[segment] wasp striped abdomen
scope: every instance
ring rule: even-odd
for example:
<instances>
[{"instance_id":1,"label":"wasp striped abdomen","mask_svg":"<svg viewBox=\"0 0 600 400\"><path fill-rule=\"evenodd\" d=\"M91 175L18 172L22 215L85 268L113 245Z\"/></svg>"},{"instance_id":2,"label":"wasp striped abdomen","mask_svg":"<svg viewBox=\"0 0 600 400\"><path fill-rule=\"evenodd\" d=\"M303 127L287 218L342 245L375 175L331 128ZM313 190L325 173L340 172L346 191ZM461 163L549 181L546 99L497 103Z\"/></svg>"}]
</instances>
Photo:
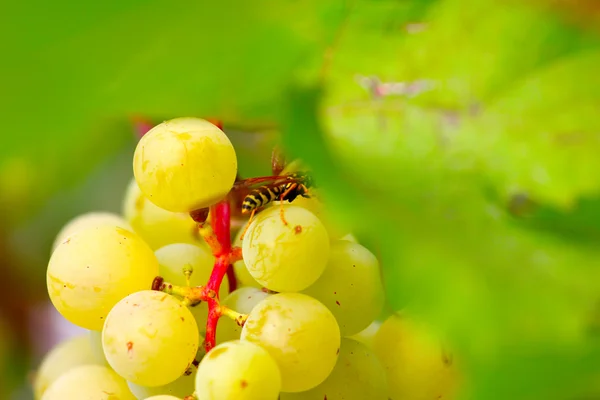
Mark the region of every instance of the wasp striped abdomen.
<instances>
[{"instance_id":1,"label":"wasp striped abdomen","mask_svg":"<svg viewBox=\"0 0 600 400\"><path fill-rule=\"evenodd\" d=\"M284 193L287 188L289 184L278 186L271 187L263 186L258 188L251 191L245 198L242 205L242 213L248 213L271 202L276 200Z\"/></svg>"}]
</instances>

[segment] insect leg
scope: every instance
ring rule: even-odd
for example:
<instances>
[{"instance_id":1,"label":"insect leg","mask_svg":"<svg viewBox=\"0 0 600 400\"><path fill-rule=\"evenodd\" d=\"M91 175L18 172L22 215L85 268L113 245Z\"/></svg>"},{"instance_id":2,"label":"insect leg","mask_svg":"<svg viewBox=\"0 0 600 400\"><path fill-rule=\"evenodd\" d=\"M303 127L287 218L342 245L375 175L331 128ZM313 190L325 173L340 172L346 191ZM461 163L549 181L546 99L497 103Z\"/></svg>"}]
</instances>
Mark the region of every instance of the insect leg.
<instances>
[{"instance_id":1,"label":"insect leg","mask_svg":"<svg viewBox=\"0 0 600 400\"><path fill-rule=\"evenodd\" d=\"M242 241L250 225L254 215L255 215L256 209L253 209L250 215L250 217L242 234L240 237L240 241Z\"/></svg>"}]
</instances>

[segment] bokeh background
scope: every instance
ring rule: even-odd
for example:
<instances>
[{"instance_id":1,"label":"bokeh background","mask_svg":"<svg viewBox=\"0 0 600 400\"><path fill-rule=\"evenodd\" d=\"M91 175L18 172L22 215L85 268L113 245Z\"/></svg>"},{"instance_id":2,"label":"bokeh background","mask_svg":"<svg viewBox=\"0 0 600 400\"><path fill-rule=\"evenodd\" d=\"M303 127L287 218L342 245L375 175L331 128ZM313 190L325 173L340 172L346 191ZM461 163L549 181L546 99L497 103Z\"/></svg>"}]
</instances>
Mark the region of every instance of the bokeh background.
<instances>
[{"instance_id":1,"label":"bokeh background","mask_svg":"<svg viewBox=\"0 0 600 400\"><path fill-rule=\"evenodd\" d=\"M242 177L270 174L269 156L274 143L282 143L290 155L302 158L311 168L336 219L377 252L382 262L391 309L408 308L434 328L444 331L464 366L466 397L477 399L600 399L600 6L597 1L404 0L236 1L230 2L143 0L83 2L58 0L3 2L0 9L0 115L0 399L31 399L28 378L49 346L77 332L51 310L45 289L45 272L54 235L70 218L90 210L120 211L126 187L132 176L132 154L141 128L178 116L219 118L237 149Z\"/></svg>"}]
</instances>

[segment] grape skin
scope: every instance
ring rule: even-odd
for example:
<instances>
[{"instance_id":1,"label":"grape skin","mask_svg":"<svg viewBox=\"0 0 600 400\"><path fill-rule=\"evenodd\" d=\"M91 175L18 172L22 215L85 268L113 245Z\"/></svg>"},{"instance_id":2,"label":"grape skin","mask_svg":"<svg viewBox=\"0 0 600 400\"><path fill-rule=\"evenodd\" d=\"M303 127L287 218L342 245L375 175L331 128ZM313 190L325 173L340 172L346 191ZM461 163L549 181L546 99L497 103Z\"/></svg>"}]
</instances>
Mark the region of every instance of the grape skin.
<instances>
[{"instance_id":1,"label":"grape skin","mask_svg":"<svg viewBox=\"0 0 600 400\"><path fill-rule=\"evenodd\" d=\"M160 248L155 253L159 263L159 272L165 281L180 286L188 286L182 269L187 268L194 271L190 277L190 286L194 287L197 286L205 285L211 274L215 259L207 248L185 243L175 243ZM200 334L204 334L206 327L208 312L208 307L205 301L190 308L191 311L197 323ZM224 298L229 293L229 285L226 278L221 285L219 292L220 298Z\"/></svg>"},{"instance_id":2,"label":"grape skin","mask_svg":"<svg viewBox=\"0 0 600 400\"><path fill-rule=\"evenodd\" d=\"M72 235L58 246L51 257L47 271L47 287L50 298L55 308L68 320L78 326L92 330L101 330L107 314L114 305L124 297L139 290L150 289L154 278L158 275L158 263L152 251L138 235L118 227L98 226L80 231Z\"/></svg>"},{"instance_id":3,"label":"grape skin","mask_svg":"<svg viewBox=\"0 0 600 400\"><path fill-rule=\"evenodd\" d=\"M239 313L245 314L249 314L258 303L270 295L269 294L259 289L252 287L244 287L236 290L226 297L222 304L227 307L234 310ZM242 329L232 318L224 317L219 320L217 328L217 333L216 338L218 343L240 339Z\"/></svg>"},{"instance_id":4,"label":"grape skin","mask_svg":"<svg viewBox=\"0 0 600 400\"><path fill-rule=\"evenodd\" d=\"M36 373L34 383L34 391L35 399L40 399L48 387L63 374L76 367L83 365L90 365L101 364L94 355L87 336L82 335L67 339L54 347L46 354L39 367Z\"/></svg>"},{"instance_id":5,"label":"grape skin","mask_svg":"<svg viewBox=\"0 0 600 400\"><path fill-rule=\"evenodd\" d=\"M107 212L91 212L82 214L74 218L64 225L57 235L51 249L54 251L58 245L66 240L71 235L81 230L98 226L116 226L133 232L133 229L129 223L122 217L113 213Z\"/></svg>"},{"instance_id":6,"label":"grape skin","mask_svg":"<svg viewBox=\"0 0 600 400\"><path fill-rule=\"evenodd\" d=\"M153 249L157 249L172 243L188 243L200 246L208 247L198 234L197 224L191 218L188 213L178 213L165 210L157 206L145 197L134 178L132 179L127 189L123 204L123 214L128 223L132 226L136 233L140 235L148 244Z\"/></svg>"},{"instance_id":7,"label":"grape skin","mask_svg":"<svg viewBox=\"0 0 600 400\"><path fill-rule=\"evenodd\" d=\"M388 394L387 383L385 379L385 373L380 362L374 353L362 344L352 339L344 338L341 343L340 352L337 363L332 372L324 382L309 391L296 393L281 393L280 400L366 400L388 400Z\"/></svg>"},{"instance_id":8,"label":"grape skin","mask_svg":"<svg viewBox=\"0 0 600 400\"><path fill-rule=\"evenodd\" d=\"M188 212L213 205L226 196L232 187L237 173L237 161L235 151L227 136L218 128L209 122L198 118L177 118L157 125L144 135L136 147L133 163L135 178L141 190L147 198L159 207L174 212Z\"/></svg>"},{"instance_id":9,"label":"grape skin","mask_svg":"<svg viewBox=\"0 0 600 400\"><path fill-rule=\"evenodd\" d=\"M108 366L108 362L106 359L102 345L102 331L97 331L93 330L88 333L89 342L94 359L98 365L103 365Z\"/></svg>"},{"instance_id":10,"label":"grape skin","mask_svg":"<svg viewBox=\"0 0 600 400\"><path fill-rule=\"evenodd\" d=\"M130 382L126 382L132 394L139 400L143 400L152 396L156 397L162 395L174 396L176 398L182 398L191 394L194 392L196 371L197 371L196 367L191 367L190 373L186 376L185 374L174 381L164 386L152 387L141 386Z\"/></svg>"},{"instance_id":11,"label":"grape skin","mask_svg":"<svg viewBox=\"0 0 600 400\"><path fill-rule=\"evenodd\" d=\"M271 290L279 292L293 292L305 289L317 280L324 270L328 259L330 247L328 234L324 226L314 214L303 208L290 205L284 207L285 218L289 225L284 225L280 217L280 208L271 207L257 215L251 224L243 241L242 250L247 269L256 281Z\"/></svg>"},{"instance_id":12,"label":"grape skin","mask_svg":"<svg viewBox=\"0 0 600 400\"><path fill-rule=\"evenodd\" d=\"M59 377L45 392L41 400L112 400L116 399L123 400L135 400L135 398L130 392L124 379L118 376L115 372L104 366L92 365L86 365L74 368Z\"/></svg>"},{"instance_id":13,"label":"grape skin","mask_svg":"<svg viewBox=\"0 0 600 400\"><path fill-rule=\"evenodd\" d=\"M121 300L111 311L107 317L102 336L104 352L110 365L117 373L130 382L143 386L161 386L172 382L183 375L194 359L199 346L199 335L196 323L190 311L173 296L157 291L148 290L135 293Z\"/></svg>"},{"instance_id":14,"label":"grape skin","mask_svg":"<svg viewBox=\"0 0 600 400\"><path fill-rule=\"evenodd\" d=\"M234 262L233 267L235 272L236 278L240 286L260 288L264 287L254 279L250 273L247 268L244 259ZM242 247L242 243L241 236L245 229L244 227L238 231L233 242L233 246L238 247Z\"/></svg>"},{"instance_id":15,"label":"grape skin","mask_svg":"<svg viewBox=\"0 0 600 400\"><path fill-rule=\"evenodd\" d=\"M276 362L268 352L259 346L251 343L237 340L220 344L211 350L200 363L196 377L196 395L199 399L222 400L277 400L281 386L281 376Z\"/></svg>"},{"instance_id":16,"label":"grape skin","mask_svg":"<svg viewBox=\"0 0 600 400\"><path fill-rule=\"evenodd\" d=\"M333 315L323 304L306 295L298 293L280 293L268 297L255 306L248 318L242 330L241 339L255 343L263 347L273 356L280 368L282 379L282 391L289 392L296 392L309 390L324 381L334 368L339 350L340 342L340 333L338 325Z\"/></svg>"},{"instance_id":17,"label":"grape skin","mask_svg":"<svg viewBox=\"0 0 600 400\"><path fill-rule=\"evenodd\" d=\"M380 275L379 263L373 254L367 249L359 244L344 240L340 240L332 243L329 259L326 269L316 282L303 292L317 299L327 306L336 318L343 336L349 336L357 333L364 329L379 316L384 304L383 286Z\"/></svg>"},{"instance_id":18,"label":"grape skin","mask_svg":"<svg viewBox=\"0 0 600 400\"><path fill-rule=\"evenodd\" d=\"M144 400L182 400L178 397L177 397L169 395L155 395L157 396L148 397Z\"/></svg>"},{"instance_id":19,"label":"grape skin","mask_svg":"<svg viewBox=\"0 0 600 400\"><path fill-rule=\"evenodd\" d=\"M394 314L383 323L374 338L374 350L384 366L389 386L389 397L393 400L423 400L448 399L453 397L457 379L457 372L451 359L446 357L440 342L424 327L407 317Z\"/></svg>"}]
</instances>

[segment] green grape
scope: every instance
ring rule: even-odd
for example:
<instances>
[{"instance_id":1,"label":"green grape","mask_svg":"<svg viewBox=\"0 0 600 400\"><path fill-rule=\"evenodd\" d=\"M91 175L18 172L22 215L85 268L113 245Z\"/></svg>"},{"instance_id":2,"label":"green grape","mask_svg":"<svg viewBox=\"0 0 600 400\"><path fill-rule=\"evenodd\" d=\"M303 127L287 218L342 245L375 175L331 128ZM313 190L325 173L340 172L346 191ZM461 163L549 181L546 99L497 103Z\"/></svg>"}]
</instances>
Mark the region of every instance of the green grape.
<instances>
[{"instance_id":1,"label":"green grape","mask_svg":"<svg viewBox=\"0 0 600 400\"><path fill-rule=\"evenodd\" d=\"M388 400L388 390L383 367L375 354L364 345L351 339L343 338L341 342L340 353L336 364L332 372L323 383L308 391L296 393L281 393L280 400L367 400Z\"/></svg>"},{"instance_id":2,"label":"green grape","mask_svg":"<svg viewBox=\"0 0 600 400\"><path fill-rule=\"evenodd\" d=\"M57 246L64 241L71 235L81 230L98 226L119 227L130 231L134 231L130 224L126 222L124 218L113 213L107 212L90 212L78 216L69 221L58 233L52 246L52 250L56 249Z\"/></svg>"},{"instance_id":3,"label":"green grape","mask_svg":"<svg viewBox=\"0 0 600 400\"><path fill-rule=\"evenodd\" d=\"M95 360L97 364L102 365L108 365L104 352L102 345L102 331L97 331L93 330L89 332L89 341L91 348L92 353Z\"/></svg>"},{"instance_id":4,"label":"green grape","mask_svg":"<svg viewBox=\"0 0 600 400\"><path fill-rule=\"evenodd\" d=\"M358 241L356 237L351 233L349 233L345 235L339 238L341 239L338 240L344 240L349 241L354 243L358 243Z\"/></svg>"},{"instance_id":5,"label":"green grape","mask_svg":"<svg viewBox=\"0 0 600 400\"><path fill-rule=\"evenodd\" d=\"M144 386L161 386L172 382L181 377L193 361L198 349L199 335L195 321L189 310L176 297L157 291L147 290L131 294L115 305L108 315L103 330L103 346L106 357L110 365L120 376L133 383Z\"/></svg>"},{"instance_id":6,"label":"green grape","mask_svg":"<svg viewBox=\"0 0 600 400\"><path fill-rule=\"evenodd\" d=\"M374 351L380 359L385 370L389 387L389 397L393 400L432 400L453 398L458 376L451 356L442 347L439 340L423 327L405 316L392 315L381 326L374 339Z\"/></svg>"},{"instance_id":7,"label":"green grape","mask_svg":"<svg viewBox=\"0 0 600 400\"><path fill-rule=\"evenodd\" d=\"M139 142L135 151L133 164L135 178L145 196L156 205L164 209L175 212L189 212L215 204L226 196L232 188L237 172L237 163L235 151L227 136L216 126L205 120L194 118L177 118L157 125L143 136Z\"/></svg>"},{"instance_id":8,"label":"green grape","mask_svg":"<svg viewBox=\"0 0 600 400\"><path fill-rule=\"evenodd\" d=\"M363 344L369 348L369 349L373 349L374 343L374 338L381 326L381 322L377 320L371 323L368 327L361 331L349 337Z\"/></svg>"},{"instance_id":9,"label":"green grape","mask_svg":"<svg viewBox=\"0 0 600 400\"><path fill-rule=\"evenodd\" d=\"M123 213L126 219L137 233L149 244L152 249L157 249L172 243L189 243L207 247L203 239L199 236L197 225L187 213L182 213L167 211L155 205L143 195L135 179L132 180L127 189L123 205Z\"/></svg>"},{"instance_id":10,"label":"green grape","mask_svg":"<svg viewBox=\"0 0 600 400\"><path fill-rule=\"evenodd\" d=\"M130 392L124 379L120 377L113 371L107 367L95 365L84 365L72 369L60 376L45 392L41 400L119 400L135 400L135 398Z\"/></svg>"},{"instance_id":11,"label":"green grape","mask_svg":"<svg viewBox=\"0 0 600 400\"><path fill-rule=\"evenodd\" d=\"M64 341L55 346L51 351L46 354L39 367L36 373L33 386L35 399L40 399L48 387L58 378L66 372L76 367L83 365L87 365L100 364L94 356L88 339L85 335L70 338Z\"/></svg>"},{"instance_id":12,"label":"green grape","mask_svg":"<svg viewBox=\"0 0 600 400\"><path fill-rule=\"evenodd\" d=\"M371 252L359 244L341 240L332 243L329 259L326 269L316 282L303 292L320 301L330 309L336 318L343 336L350 336L362 330L378 317L384 305L384 297L378 261Z\"/></svg>"},{"instance_id":13,"label":"green grape","mask_svg":"<svg viewBox=\"0 0 600 400\"><path fill-rule=\"evenodd\" d=\"M177 397L169 395L158 395L154 396L145 398L145 400L182 400L178 397Z\"/></svg>"},{"instance_id":14,"label":"green grape","mask_svg":"<svg viewBox=\"0 0 600 400\"><path fill-rule=\"evenodd\" d=\"M207 248L185 243L176 243L162 247L154 252L159 263L159 268L160 274L167 282L182 286L187 286L186 276L184 271L190 271L191 273L189 282L191 287L205 285L210 277L215 260L215 258ZM228 292L228 282L224 279L220 293L224 297Z\"/></svg>"},{"instance_id":15,"label":"green grape","mask_svg":"<svg viewBox=\"0 0 600 400\"><path fill-rule=\"evenodd\" d=\"M279 369L274 359L265 349L252 343L237 340L220 344L211 350L200 363L196 377L196 395L198 399L223 400L277 400L281 386L281 378Z\"/></svg>"},{"instance_id":16,"label":"green grape","mask_svg":"<svg viewBox=\"0 0 600 400\"><path fill-rule=\"evenodd\" d=\"M263 286L254 279L248 270L245 263L243 259L238 261L233 264L234 272L235 270L236 279L241 287L253 287L261 289ZM238 247L242 247L242 243L241 236L245 228L243 226L237 233L235 238L233 242L233 246Z\"/></svg>"},{"instance_id":17,"label":"green grape","mask_svg":"<svg viewBox=\"0 0 600 400\"><path fill-rule=\"evenodd\" d=\"M323 382L331 372L336 362L340 344L340 331L334 316L322 303L306 295L298 293L281 293L267 297L254 307L247 320L242 330L241 339L255 343L266 349L274 358L278 364L282 375L282 391L289 392L296 392L308 390Z\"/></svg>"},{"instance_id":18,"label":"green grape","mask_svg":"<svg viewBox=\"0 0 600 400\"><path fill-rule=\"evenodd\" d=\"M258 303L270 295L269 294L259 289L252 287L243 287L236 290L226 297L222 304L227 307L234 310L239 313L245 314L249 314ZM219 321L217 328L217 332L216 336L218 343L240 339L241 332L242 328L233 319L226 317L222 317Z\"/></svg>"},{"instance_id":19,"label":"green grape","mask_svg":"<svg viewBox=\"0 0 600 400\"><path fill-rule=\"evenodd\" d=\"M323 272L327 263L330 248L329 239L326 229L315 215L303 208L289 205L284 207L286 225L280 220L280 207L272 207L258 214L250 226L243 242L243 256L249 272L260 284L274 291L281 292L290 292L303 290L316 281Z\"/></svg>"},{"instance_id":20,"label":"green grape","mask_svg":"<svg viewBox=\"0 0 600 400\"><path fill-rule=\"evenodd\" d=\"M138 235L118 227L99 226L79 231L60 244L53 253L47 269L47 285L50 298L56 309L68 320L76 325L93 330L101 330L106 316L112 307L125 296L137 291L151 288L153 280L158 274L158 263L152 251Z\"/></svg>"},{"instance_id":21,"label":"green grape","mask_svg":"<svg viewBox=\"0 0 600 400\"><path fill-rule=\"evenodd\" d=\"M206 247L199 247L191 244L177 243L160 248L155 253L159 263L159 267L160 275L164 278L166 282L181 286L187 286L186 279L183 270L189 270L193 271L190 277L190 284L192 287L204 285L208 282L214 264L215 258ZM190 309L197 323L200 334L205 332L206 323L208 314L207 303L203 302ZM225 278L221 285L219 292L220 298L224 298L229 293L229 284Z\"/></svg>"},{"instance_id":22,"label":"green grape","mask_svg":"<svg viewBox=\"0 0 600 400\"><path fill-rule=\"evenodd\" d=\"M163 386L153 387L142 386L129 382L127 382L129 389L138 400L142 400L153 396L166 395L174 396L177 398L182 398L191 395L194 391L196 370L196 367L191 366L185 374L174 381Z\"/></svg>"}]
</instances>

